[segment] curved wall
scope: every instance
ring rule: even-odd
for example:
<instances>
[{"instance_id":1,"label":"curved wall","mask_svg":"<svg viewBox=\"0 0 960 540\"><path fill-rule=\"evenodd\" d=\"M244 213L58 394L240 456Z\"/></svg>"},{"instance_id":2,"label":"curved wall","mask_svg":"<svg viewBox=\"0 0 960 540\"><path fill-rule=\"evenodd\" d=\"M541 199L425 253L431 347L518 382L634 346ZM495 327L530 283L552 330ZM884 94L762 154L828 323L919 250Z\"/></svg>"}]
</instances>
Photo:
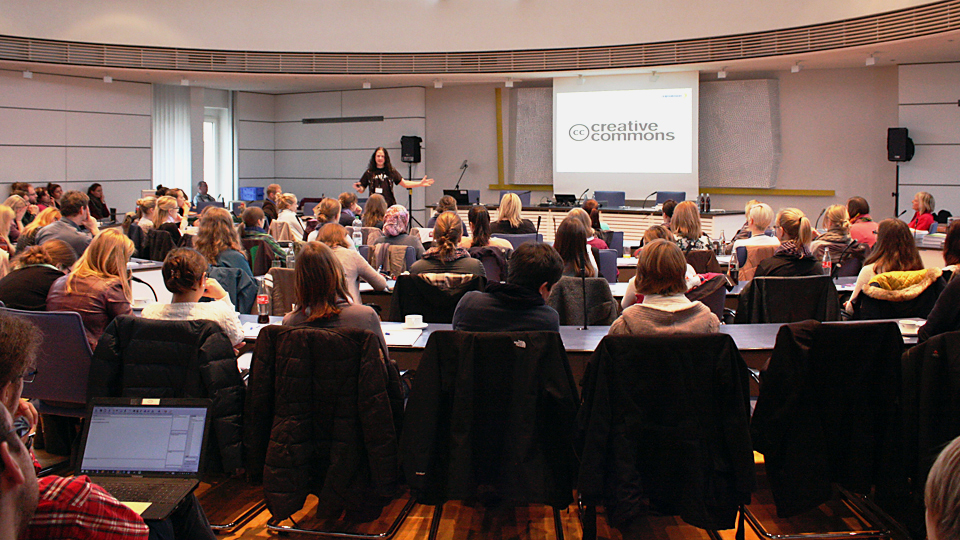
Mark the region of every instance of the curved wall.
<instances>
[{"instance_id":1,"label":"curved wall","mask_svg":"<svg viewBox=\"0 0 960 540\"><path fill-rule=\"evenodd\" d=\"M655 42L758 32L837 21L927 4L924 0L874 0L867 2L838 2L834 0L742 0L734 2L706 2L702 0L590 0L291 0L265 3L261 0L144 2L140 0L104 0L97 2L0 0L0 35L96 43L166 47L260 51L413 52L437 52L582 47Z\"/></svg>"}]
</instances>

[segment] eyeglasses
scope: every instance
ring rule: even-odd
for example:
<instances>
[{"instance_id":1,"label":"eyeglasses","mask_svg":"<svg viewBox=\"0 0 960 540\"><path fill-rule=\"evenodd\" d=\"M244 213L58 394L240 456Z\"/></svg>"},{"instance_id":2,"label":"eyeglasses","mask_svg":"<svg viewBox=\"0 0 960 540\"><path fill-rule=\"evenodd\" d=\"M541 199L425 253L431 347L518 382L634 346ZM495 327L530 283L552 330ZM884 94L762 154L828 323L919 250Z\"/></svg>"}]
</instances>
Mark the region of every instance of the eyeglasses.
<instances>
[{"instance_id":1,"label":"eyeglasses","mask_svg":"<svg viewBox=\"0 0 960 540\"><path fill-rule=\"evenodd\" d=\"M18 417L14 422L13 428L6 433L15 433L17 437L23 441L27 450L32 450L33 441L35 434L30 433L30 423L23 417Z\"/></svg>"},{"instance_id":2,"label":"eyeglasses","mask_svg":"<svg viewBox=\"0 0 960 540\"><path fill-rule=\"evenodd\" d=\"M38 372L37 368L33 370L28 372L21 375L21 379L22 379L24 383L30 383L34 382Z\"/></svg>"}]
</instances>

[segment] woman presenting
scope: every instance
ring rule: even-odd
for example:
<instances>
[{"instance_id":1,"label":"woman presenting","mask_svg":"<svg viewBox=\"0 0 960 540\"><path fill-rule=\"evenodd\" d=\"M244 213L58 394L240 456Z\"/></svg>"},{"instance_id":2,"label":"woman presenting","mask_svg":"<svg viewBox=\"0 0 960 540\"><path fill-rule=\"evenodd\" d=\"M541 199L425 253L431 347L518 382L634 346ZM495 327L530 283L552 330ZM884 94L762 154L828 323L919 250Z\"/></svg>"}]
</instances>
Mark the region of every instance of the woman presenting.
<instances>
[{"instance_id":1,"label":"woman presenting","mask_svg":"<svg viewBox=\"0 0 960 540\"><path fill-rule=\"evenodd\" d=\"M382 147L378 147L372 156L367 169L360 180L354 184L355 189L362 194L367 187L371 187L372 193L381 194L385 199L388 207L397 204L393 191L393 185L398 184L403 188L426 187L433 184L434 180L425 176L421 181L410 181L403 178L390 163L389 153Z\"/></svg>"}]
</instances>

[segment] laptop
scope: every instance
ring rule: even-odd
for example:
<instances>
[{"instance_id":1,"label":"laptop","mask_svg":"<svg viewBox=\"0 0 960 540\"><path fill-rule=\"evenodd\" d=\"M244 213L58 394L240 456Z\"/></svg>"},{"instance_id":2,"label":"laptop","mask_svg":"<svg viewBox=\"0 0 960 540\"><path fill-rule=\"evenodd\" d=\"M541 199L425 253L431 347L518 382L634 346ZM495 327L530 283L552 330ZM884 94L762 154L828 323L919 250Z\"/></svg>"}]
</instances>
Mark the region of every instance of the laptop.
<instances>
[{"instance_id":1,"label":"laptop","mask_svg":"<svg viewBox=\"0 0 960 540\"><path fill-rule=\"evenodd\" d=\"M89 421L84 424L77 473L89 476L93 482L99 485L146 520L166 519L198 485L205 454L205 444L210 422L210 400L190 399L94 398L88 408Z\"/></svg>"},{"instance_id":2,"label":"laptop","mask_svg":"<svg viewBox=\"0 0 960 540\"><path fill-rule=\"evenodd\" d=\"M555 194L556 206L569 207L576 206L577 198L574 194Z\"/></svg>"}]
</instances>

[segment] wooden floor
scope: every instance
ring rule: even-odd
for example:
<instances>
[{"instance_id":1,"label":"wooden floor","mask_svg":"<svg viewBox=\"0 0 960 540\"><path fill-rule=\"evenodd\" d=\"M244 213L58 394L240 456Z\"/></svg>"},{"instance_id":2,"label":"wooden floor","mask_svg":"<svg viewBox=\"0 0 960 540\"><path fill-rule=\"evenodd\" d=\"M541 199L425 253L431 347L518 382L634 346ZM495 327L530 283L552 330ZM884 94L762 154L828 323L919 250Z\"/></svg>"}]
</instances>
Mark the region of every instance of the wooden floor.
<instances>
[{"instance_id":1,"label":"wooden floor","mask_svg":"<svg viewBox=\"0 0 960 540\"><path fill-rule=\"evenodd\" d=\"M522 539L538 540L556 538L552 509L538 506L509 509L492 509L451 501L444 506L438 537L443 540ZM772 533L781 534L820 531L859 530L864 525L840 502L827 503L816 510L789 520L777 519L763 471L762 455L757 454L758 480L761 489L754 496L750 509ZM607 524L601 509L597 521L598 539L643 538L647 540L709 540L707 531L693 527L674 517L652 517L644 519L637 529L625 535ZM259 493L253 492L248 501L244 499L241 490L228 484L214 487L204 483L197 492L212 522L232 518L221 514L226 511L236 514L236 509L253 502ZM400 540L418 540L428 538L434 508L415 504L410 513L393 538ZM277 537L277 533L266 529L270 513L264 510L236 532L220 535L223 539ZM389 527L389 521L410 499L406 496L385 509L379 520L351 530L357 532L383 531ZM561 513L564 538L578 540L582 538L581 526L576 506L572 505ZM332 525L314 518L316 499L310 496L304 509L293 517L301 527L312 528ZM718 532L722 540L735 540L735 529ZM758 536L747 526L746 540L758 540ZM312 535L290 534L289 538L317 538Z\"/></svg>"}]
</instances>

